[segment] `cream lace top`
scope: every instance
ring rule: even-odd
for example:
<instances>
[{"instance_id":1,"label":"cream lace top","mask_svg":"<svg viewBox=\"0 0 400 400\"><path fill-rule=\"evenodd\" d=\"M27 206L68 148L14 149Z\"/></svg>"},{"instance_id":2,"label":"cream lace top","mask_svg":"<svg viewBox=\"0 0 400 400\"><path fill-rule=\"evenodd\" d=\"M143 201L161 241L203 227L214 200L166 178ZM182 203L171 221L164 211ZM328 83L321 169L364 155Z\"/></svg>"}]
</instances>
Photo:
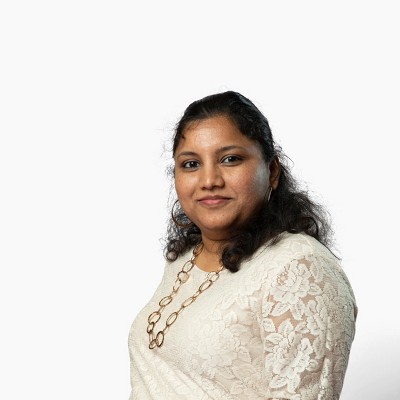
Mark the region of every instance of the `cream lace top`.
<instances>
[{"instance_id":1,"label":"cream lace top","mask_svg":"<svg viewBox=\"0 0 400 400\"><path fill-rule=\"evenodd\" d=\"M158 301L171 292L177 274L192 254L188 253L172 263L167 264L163 278L153 297L133 322L129 337L132 388L130 400L184 400L233 399L253 400L260 399L331 400L339 398L355 331L355 299L349 283L336 258L321 244L306 234L287 234L274 246L260 248L250 261L243 263L239 272L222 271L219 279L182 312L166 334L163 347L150 350L146 331L148 314L158 309ZM167 317L187 298L195 293L201 283L206 279L207 273L194 266L187 282L182 285L172 303L167 306L156 326L155 333L163 328Z\"/></svg>"}]
</instances>

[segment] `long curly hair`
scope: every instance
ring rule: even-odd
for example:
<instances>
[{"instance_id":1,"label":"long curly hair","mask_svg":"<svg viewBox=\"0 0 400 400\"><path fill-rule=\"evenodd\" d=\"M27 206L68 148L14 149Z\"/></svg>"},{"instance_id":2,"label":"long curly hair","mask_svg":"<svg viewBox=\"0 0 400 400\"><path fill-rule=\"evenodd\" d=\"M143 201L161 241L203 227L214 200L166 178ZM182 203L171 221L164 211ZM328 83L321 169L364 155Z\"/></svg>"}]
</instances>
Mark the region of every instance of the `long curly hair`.
<instances>
[{"instance_id":1,"label":"long curly hair","mask_svg":"<svg viewBox=\"0 0 400 400\"><path fill-rule=\"evenodd\" d=\"M243 135L258 143L262 151L264 159L268 163L276 157L279 161L281 168L278 187L273 191L269 201L258 214L253 216L244 229L224 244L221 256L221 261L225 268L233 272L237 272L242 262L252 256L256 250L265 244L272 245L278 242L282 232L298 233L303 232L315 238L328 248L332 243L332 231L329 214L322 205L312 200L307 190L303 189L291 173L287 157L279 146L274 141L268 121L259 109L248 99L239 93L231 91L211 95L195 101L188 106L176 126L172 142L172 151L173 157L186 128L193 122L217 116L225 116L234 122ZM201 231L185 214L177 199L171 209L171 218L168 225L164 253L167 260L173 261L192 247L201 242Z\"/></svg>"}]
</instances>

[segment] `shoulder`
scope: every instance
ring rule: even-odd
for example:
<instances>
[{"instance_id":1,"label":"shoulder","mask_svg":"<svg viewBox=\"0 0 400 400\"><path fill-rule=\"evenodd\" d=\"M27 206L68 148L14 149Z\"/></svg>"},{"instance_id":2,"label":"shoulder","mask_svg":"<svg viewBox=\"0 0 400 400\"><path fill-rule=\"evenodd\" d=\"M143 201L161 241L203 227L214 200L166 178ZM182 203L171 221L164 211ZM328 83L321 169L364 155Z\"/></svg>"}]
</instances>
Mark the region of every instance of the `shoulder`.
<instances>
[{"instance_id":1,"label":"shoulder","mask_svg":"<svg viewBox=\"0 0 400 400\"><path fill-rule=\"evenodd\" d=\"M257 251L249 261L249 263L271 263L281 265L285 265L294 260L299 260L310 257L325 258L329 262L339 264L339 259L337 259L329 249L314 238L306 234L300 233L293 234L291 233L285 232L281 234L277 243L273 244L268 243L264 245L259 249Z\"/></svg>"},{"instance_id":2,"label":"shoulder","mask_svg":"<svg viewBox=\"0 0 400 400\"><path fill-rule=\"evenodd\" d=\"M292 292L296 286L305 286L315 288L317 284L320 289L334 293L338 296L343 296L355 303L354 295L351 286L338 258L325 246L315 239L305 234L292 234L286 233L277 244L265 247L260 251L259 258L259 268L263 264L273 264L274 268L263 283L270 289L285 286L287 286L287 291Z\"/></svg>"},{"instance_id":3,"label":"shoulder","mask_svg":"<svg viewBox=\"0 0 400 400\"><path fill-rule=\"evenodd\" d=\"M183 266L187 263L189 263L192 257L193 249L190 249L177 257L177 259L173 261L169 261L167 260L165 264L163 276L163 281L171 281L176 279L177 274L181 271Z\"/></svg>"},{"instance_id":4,"label":"shoulder","mask_svg":"<svg viewBox=\"0 0 400 400\"><path fill-rule=\"evenodd\" d=\"M275 244L266 244L259 249L253 256L243 267L252 271L258 275L261 281L268 286L282 275L286 275L290 271L297 273L311 273L318 280L320 279L341 282L346 285L349 285L347 278L343 270L339 260L328 248L312 237L304 233L294 234L285 232L281 236L279 241Z\"/></svg>"}]
</instances>

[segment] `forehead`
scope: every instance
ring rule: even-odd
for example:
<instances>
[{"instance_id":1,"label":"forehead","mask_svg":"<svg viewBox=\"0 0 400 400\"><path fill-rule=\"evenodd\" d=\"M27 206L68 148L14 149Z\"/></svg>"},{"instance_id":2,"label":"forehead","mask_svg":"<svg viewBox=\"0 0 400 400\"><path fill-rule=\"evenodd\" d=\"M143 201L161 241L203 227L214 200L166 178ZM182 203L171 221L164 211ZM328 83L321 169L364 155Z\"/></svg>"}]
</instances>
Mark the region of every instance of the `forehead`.
<instances>
[{"instance_id":1,"label":"forehead","mask_svg":"<svg viewBox=\"0 0 400 400\"><path fill-rule=\"evenodd\" d=\"M200 147L210 147L232 145L238 144L238 145L247 147L258 146L258 144L244 135L230 118L226 116L216 116L205 119L191 122L184 130L178 145L176 149L189 146Z\"/></svg>"}]
</instances>

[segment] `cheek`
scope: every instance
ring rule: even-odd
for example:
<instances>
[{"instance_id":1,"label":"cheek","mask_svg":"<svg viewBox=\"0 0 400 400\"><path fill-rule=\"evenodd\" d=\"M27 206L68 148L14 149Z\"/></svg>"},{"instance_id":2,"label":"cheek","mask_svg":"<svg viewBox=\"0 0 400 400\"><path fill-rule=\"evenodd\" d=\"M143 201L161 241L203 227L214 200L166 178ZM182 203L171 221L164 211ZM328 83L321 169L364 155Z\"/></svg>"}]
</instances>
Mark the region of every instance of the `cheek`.
<instances>
[{"instance_id":1,"label":"cheek","mask_svg":"<svg viewBox=\"0 0 400 400\"><path fill-rule=\"evenodd\" d=\"M248 182L248 186L244 187L244 191L249 202L253 202L254 203L265 196L265 193L267 189L263 182L259 182L259 181L254 179L253 181Z\"/></svg>"},{"instance_id":2,"label":"cheek","mask_svg":"<svg viewBox=\"0 0 400 400\"><path fill-rule=\"evenodd\" d=\"M184 186L181 183L179 179L175 179L175 190L179 200L180 200L180 199L182 195L182 191Z\"/></svg>"},{"instance_id":3,"label":"cheek","mask_svg":"<svg viewBox=\"0 0 400 400\"><path fill-rule=\"evenodd\" d=\"M263 198L269 186L269 178L268 173L265 169L261 169L252 173L249 172L246 176L242 176L240 180L238 180L238 187L243 194L251 201L255 201L259 198Z\"/></svg>"},{"instance_id":4,"label":"cheek","mask_svg":"<svg viewBox=\"0 0 400 400\"><path fill-rule=\"evenodd\" d=\"M192 186L190 180L190 179L185 178L177 174L175 177L175 189L178 197L180 201L191 192L191 188Z\"/></svg>"}]
</instances>

